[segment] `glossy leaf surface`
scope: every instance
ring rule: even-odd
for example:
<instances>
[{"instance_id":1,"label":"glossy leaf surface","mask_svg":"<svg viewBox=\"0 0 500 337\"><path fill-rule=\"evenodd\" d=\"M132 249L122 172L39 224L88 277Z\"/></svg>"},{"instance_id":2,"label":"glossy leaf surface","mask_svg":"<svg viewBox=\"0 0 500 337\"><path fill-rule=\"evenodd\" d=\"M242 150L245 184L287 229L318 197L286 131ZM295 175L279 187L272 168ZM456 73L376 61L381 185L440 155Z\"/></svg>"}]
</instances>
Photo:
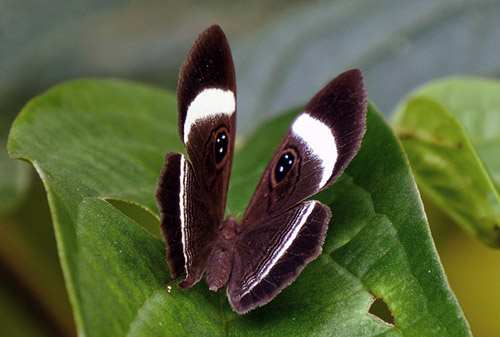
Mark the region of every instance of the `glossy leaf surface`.
<instances>
[{"instance_id":1,"label":"glossy leaf surface","mask_svg":"<svg viewBox=\"0 0 500 337\"><path fill-rule=\"evenodd\" d=\"M67 285L80 334L88 336L223 335L261 335L416 336L431 335L470 336L469 327L447 283L432 242L417 190L400 145L385 122L372 107L368 114L368 128L361 150L336 184L316 197L332 207L333 215L323 253L305 269L298 279L269 304L240 317L230 309L224 292L211 293L203 282L186 291L179 290L170 278L165 259L164 243L105 200L112 199L124 200L139 205L157 216L154 193L165 152L181 150L177 130L176 105L173 96L151 88L126 82L89 80L69 83L55 88L29 103L18 117L11 132L9 144L10 155L31 161L46 186ZM228 206L233 215L243 211L270 155L295 114L288 114L266 124L236 153ZM394 316L394 325L385 323L368 312L374 296L382 298Z\"/></svg>"},{"instance_id":2,"label":"glossy leaf surface","mask_svg":"<svg viewBox=\"0 0 500 337\"><path fill-rule=\"evenodd\" d=\"M500 82L491 80L465 79L444 80L432 83L418 90L399 106L394 117L394 123L401 138L422 193L465 229L469 233L475 236L487 245L498 248L500 243L500 139L498 135L500 127Z\"/></svg>"}]
</instances>

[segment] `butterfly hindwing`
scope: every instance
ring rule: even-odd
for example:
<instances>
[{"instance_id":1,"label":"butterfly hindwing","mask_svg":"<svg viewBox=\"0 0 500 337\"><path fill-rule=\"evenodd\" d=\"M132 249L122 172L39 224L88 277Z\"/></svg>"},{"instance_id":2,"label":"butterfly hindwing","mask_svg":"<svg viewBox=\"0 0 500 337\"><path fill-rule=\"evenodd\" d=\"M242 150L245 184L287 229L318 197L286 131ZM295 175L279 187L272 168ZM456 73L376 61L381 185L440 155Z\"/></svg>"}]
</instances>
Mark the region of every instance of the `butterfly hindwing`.
<instances>
[{"instance_id":1,"label":"butterfly hindwing","mask_svg":"<svg viewBox=\"0 0 500 337\"><path fill-rule=\"evenodd\" d=\"M204 273L207 260L216 237L213 227L218 220L212 216L207 207L205 193L200 193L201 189L194 175L192 166L181 153L171 153L166 156L165 165L160 177L160 182L157 192L157 199L160 206L162 220L161 227L162 233L166 240L167 246L167 260L173 278L180 276L186 276L180 287L188 288L200 280ZM208 244L200 245L203 241Z\"/></svg>"},{"instance_id":2,"label":"butterfly hindwing","mask_svg":"<svg viewBox=\"0 0 500 337\"><path fill-rule=\"evenodd\" d=\"M239 313L243 313L268 302L286 286L292 282L309 262L316 258L320 252L324 240L328 222L331 216L329 208L317 201L309 201L300 204L255 228L242 234L238 241L231 278L228 285L228 298L233 309Z\"/></svg>"}]
</instances>

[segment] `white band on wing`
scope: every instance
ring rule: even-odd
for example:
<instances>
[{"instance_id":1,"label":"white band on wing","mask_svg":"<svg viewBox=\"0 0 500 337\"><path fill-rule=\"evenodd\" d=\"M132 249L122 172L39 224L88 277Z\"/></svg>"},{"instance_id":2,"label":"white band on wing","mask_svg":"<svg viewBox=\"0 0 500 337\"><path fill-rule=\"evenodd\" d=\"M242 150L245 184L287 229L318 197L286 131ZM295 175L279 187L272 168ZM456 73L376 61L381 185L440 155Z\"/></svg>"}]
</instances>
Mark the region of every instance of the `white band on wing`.
<instances>
[{"instance_id":1,"label":"white band on wing","mask_svg":"<svg viewBox=\"0 0 500 337\"><path fill-rule=\"evenodd\" d=\"M189 233L187 229L185 211L187 206L186 203L186 185L185 187L187 181L186 170L187 169L185 160L183 155L181 155L180 165L179 190L179 204L181 227L181 237L183 250L184 260L184 267L186 274L186 280L189 276L188 262L190 258L189 254L188 245L188 237Z\"/></svg>"},{"instance_id":2,"label":"white band on wing","mask_svg":"<svg viewBox=\"0 0 500 337\"><path fill-rule=\"evenodd\" d=\"M306 113L301 113L292 124L292 129L293 133L302 139L306 145L317 158L321 160L322 164L322 177L318 187L320 189L325 185L332 174L334 166L338 156L336 144L334 136L330 128L325 124L319 120L314 118Z\"/></svg>"},{"instance_id":3,"label":"white band on wing","mask_svg":"<svg viewBox=\"0 0 500 337\"><path fill-rule=\"evenodd\" d=\"M188 140L190 131L193 124L200 119L203 119L214 116L218 114L225 114L232 115L235 111L236 105L235 96L233 92L229 90L225 90L214 88L210 88L204 90L198 94L188 107L184 124L184 143L186 144Z\"/></svg>"}]
</instances>

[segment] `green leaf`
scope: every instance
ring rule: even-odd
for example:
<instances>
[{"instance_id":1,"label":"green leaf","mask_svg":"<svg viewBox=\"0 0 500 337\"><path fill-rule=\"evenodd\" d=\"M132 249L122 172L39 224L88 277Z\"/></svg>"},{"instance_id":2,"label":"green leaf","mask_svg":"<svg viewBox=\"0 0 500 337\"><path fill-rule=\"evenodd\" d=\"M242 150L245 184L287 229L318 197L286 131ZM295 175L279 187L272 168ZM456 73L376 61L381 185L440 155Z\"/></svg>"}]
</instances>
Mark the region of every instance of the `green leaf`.
<instances>
[{"instance_id":1,"label":"green leaf","mask_svg":"<svg viewBox=\"0 0 500 337\"><path fill-rule=\"evenodd\" d=\"M333 215L323 253L307 267L297 280L267 305L241 317L230 309L224 292L211 293L203 282L186 291L178 289L168 275L164 243L105 200L110 199L124 200L138 205L158 216L153 195L165 153L182 149L177 134L176 104L173 95L124 81L89 81L71 82L54 89L29 103L17 119L11 132L9 145L10 155L31 161L42 178L47 190L63 267L79 333L88 336L227 335L376 336L422 336L429 335L470 336L470 330L461 310L448 286L432 242L418 193L400 145L385 122L372 107L368 114L368 129L360 152L337 183L316 197L332 207ZM265 164L295 114L288 114L266 124L236 153L228 203L233 215L244 210ZM393 314L395 326L385 323L368 311L375 297L381 297Z\"/></svg>"},{"instance_id":2,"label":"green leaf","mask_svg":"<svg viewBox=\"0 0 500 337\"><path fill-rule=\"evenodd\" d=\"M412 336L448 335L453 336L470 336L468 325L447 283L433 245L417 191L401 148L386 124L374 108L370 106L367 119L367 130L361 149L340 179L329 189L314 197L331 206L333 214L323 254L306 268L297 281L284 291L272 302L254 314L260 328L271 329L279 324L280 331L291 331L299 335L369 336L378 334ZM229 204L231 211L244 209L263 170L274 149L297 113L282 116L264 125L235 156ZM393 313L396 327L391 328L374 319L367 312L373 296L382 298ZM231 316L237 327L227 329L236 335L240 332L254 329L253 334L260 331L242 319L235 319ZM301 310L287 309L290 303L299 303Z\"/></svg>"},{"instance_id":3,"label":"green leaf","mask_svg":"<svg viewBox=\"0 0 500 337\"><path fill-rule=\"evenodd\" d=\"M155 293L163 293L168 279L163 243L105 201L106 198L132 201L156 214L153 197L158 173L162 165L165 148L180 149L176 124L168 122L176 118L176 103L174 98L149 88L115 81L82 81L70 83L52 90L28 104L15 122L9 140L9 149L12 155L30 160L39 174L48 192L48 199L53 218L62 266L78 330L89 336L113 336L126 335L139 311Z\"/></svg>"},{"instance_id":4,"label":"green leaf","mask_svg":"<svg viewBox=\"0 0 500 337\"><path fill-rule=\"evenodd\" d=\"M413 170L422 193L465 229L469 233L488 245L494 247L500 247L500 161L498 160L500 152L500 82L489 80L463 78L438 81L419 89L401 104L396 110L394 122L409 158Z\"/></svg>"}]
</instances>

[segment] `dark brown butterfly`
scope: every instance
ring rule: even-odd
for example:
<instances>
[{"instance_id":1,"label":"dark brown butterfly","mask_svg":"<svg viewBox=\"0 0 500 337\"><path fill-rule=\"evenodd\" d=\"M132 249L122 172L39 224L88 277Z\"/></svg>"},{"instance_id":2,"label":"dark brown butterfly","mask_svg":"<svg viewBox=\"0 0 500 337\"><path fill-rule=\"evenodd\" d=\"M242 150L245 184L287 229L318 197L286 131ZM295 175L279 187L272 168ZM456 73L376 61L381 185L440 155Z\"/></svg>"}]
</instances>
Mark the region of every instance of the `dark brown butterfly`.
<instances>
[{"instance_id":1,"label":"dark brown butterfly","mask_svg":"<svg viewBox=\"0 0 500 337\"><path fill-rule=\"evenodd\" d=\"M269 162L241 221L232 216L224 218L229 180L234 150L236 123L236 91L234 66L228 42L221 28L214 25L201 34L181 68L178 89L179 132L190 160L180 153L169 153L166 157L157 192L157 200L161 213L161 229L167 245L167 261L173 278L184 277L179 287L189 288L199 281L206 271L206 281L210 289L215 291L227 285L227 295L233 309L241 314L269 302L285 287L293 281L308 263L317 257L321 250L331 213L329 208L317 201L303 201L333 183L358 151L365 130L367 101L361 71L353 70L341 74L315 95L293 122Z\"/></svg>"}]
</instances>

